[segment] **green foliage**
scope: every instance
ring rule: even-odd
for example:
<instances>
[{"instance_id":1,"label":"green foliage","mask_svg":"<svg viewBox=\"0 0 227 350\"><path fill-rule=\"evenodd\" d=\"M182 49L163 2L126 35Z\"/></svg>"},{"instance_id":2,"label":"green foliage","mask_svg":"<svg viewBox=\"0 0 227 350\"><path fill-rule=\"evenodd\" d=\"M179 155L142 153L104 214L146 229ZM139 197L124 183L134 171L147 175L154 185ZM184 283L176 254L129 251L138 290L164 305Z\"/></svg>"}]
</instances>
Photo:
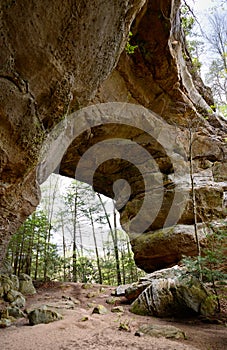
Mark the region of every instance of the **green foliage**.
<instances>
[{"instance_id":1,"label":"green foliage","mask_svg":"<svg viewBox=\"0 0 227 350\"><path fill-rule=\"evenodd\" d=\"M227 72L225 68L224 69L223 60L218 58L215 60L213 60L209 68L209 72L206 75L206 83L211 86L214 97L217 102L218 106L226 106L226 92L227 76ZM226 114L226 111L224 107L223 110Z\"/></svg>"},{"instance_id":2,"label":"green foliage","mask_svg":"<svg viewBox=\"0 0 227 350\"><path fill-rule=\"evenodd\" d=\"M210 227L210 232L207 236L206 241L206 247L203 251L202 256L190 257L184 257L183 262L187 268L190 273L200 279L200 274L202 274L202 278L203 282L211 283L213 289L219 305L219 312L220 310L220 305L218 293L217 288L217 283L227 280L227 275L224 269L227 263L227 258L226 233L226 229L217 229L213 227Z\"/></svg>"},{"instance_id":3,"label":"green foliage","mask_svg":"<svg viewBox=\"0 0 227 350\"><path fill-rule=\"evenodd\" d=\"M219 110L226 119L227 117L227 104L222 104L224 105L219 105L218 108Z\"/></svg>"},{"instance_id":4,"label":"green foliage","mask_svg":"<svg viewBox=\"0 0 227 350\"><path fill-rule=\"evenodd\" d=\"M22 272L29 274L34 279L39 279L44 280L48 278L65 281L75 281L84 283L91 282L100 283L100 277L103 284L118 285L118 278L117 269L118 267L123 283L130 283L136 280L143 272L136 267L127 234L123 231L113 230L116 234L117 240L117 246L110 232L106 233L102 237L102 227L107 223L108 215L103 209L102 205L91 187L74 180L65 190L64 194L60 194L57 189L58 181L54 182L52 177L49 184L49 188L45 187L45 191L43 197L43 203L24 223L13 237L8 248L8 257L13 267L14 273L18 275ZM83 238L87 234L87 228L93 225L93 229L88 242L95 247L92 249L88 248L84 245ZM119 266L116 265L116 247L118 251ZM62 204L59 210L59 198ZM96 235L98 240L95 243ZM100 243L100 235L102 238Z\"/></svg>"},{"instance_id":5,"label":"green foliage","mask_svg":"<svg viewBox=\"0 0 227 350\"><path fill-rule=\"evenodd\" d=\"M206 74L205 79L206 84L210 86L214 99L216 108L214 109L219 112L225 117L227 117L227 110L226 106L227 100L227 19L225 7L226 6L225 2L220 3L220 2L212 7L207 15L208 25L204 31L193 13L193 4L191 8L185 0L181 8L181 23L185 34L186 42L186 49L183 53L184 58L189 64L188 66L192 75L200 72L202 64L201 63L200 58L206 49L208 60L209 61L204 63L210 68ZM208 59L212 58L211 64ZM196 21L198 25L196 29Z\"/></svg>"},{"instance_id":6,"label":"green foliage","mask_svg":"<svg viewBox=\"0 0 227 350\"><path fill-rule=\"evenodd\" d=\"M130 42L132 38L133 35L132 32L129 32L129 35L127 43L125 49L126 53L130 54L134 54L136 48L138 48L138 45L132 45Z\"/></svg>"},{"instance_id":7,"label":"green foliage","mask_svg":"<svg viewBox=\"0 0 227 350\"><path fill-rule=\"evenodd\" d=\"M85 283L91 282L94 281L98 282L97 269L95 262L95 259L92 259L85 256L82 256L77 259L77 264L78 278L80 282Z\"/></svg>"},{"instance_id":8,"label":"green foliage","mask_svg":"<svg viewBox=\"0 0 227 350\"><path fill-rule=\"evenodd\" d=\"M48 220L43 211L37 211L28 218L12 238L8 247L7 256L10 258L15 274L18 275L22 272L29 274L34 278L43 278L44 267L48 264L48 272L49 276L53 276L58 268L60 261L57 251L57 246L47 240L50 225Z\"/></svg>"},{"instance_id":9,"label":"green foliage","mask_svg":"<svg viewBox=\"0 0 227 350\"><path fill-rule=\"evenodd\" d=\"M206 247L203 251L203 256L199 257L188 257L183 259L183 261L188 268L191 273L197 277L198 277L199 271L198 267L199 263L199 258L202 269L203 280L207 282L219 281L227 279L227 274L222 271L222 266L226 266L227 261L226 250L226 234L225 230L220 230L216 231L212 231L207 237L206 242Z\"/></svg>"},{"instance_id":10,"label":"green foliage","mask_svg":"<svg viewBox=\"0 0 227 350\"><path fill-rule=\"evenodd\" d=\"M120 331L131 332L130 321L131 320L120 320L119 326L118 328Z\"/></svg>"},{"instance_id":11,"label":"green foliage","mask_svg":"<svg viewBox=\"0 0 227 350\"><path fill-rule=\"evenodd\" d=\"M181 24L185 34L187 36L191 33L195 23L195 19L191 12L189 7L187 5L183 4L181 7Z\"/></svg>"},{"instance_id":12,"label":"green foliage","mask_svg":"<svg viewBox=\"0 0 227 350\"><path fill-rule=\"evenodd\" d=\"M183 4L181 7L181 24L185 35L186 41L186 45L187 47L186 52L183 53L184 59L188 61L191 61L192 66L191 73L193 74L197 72L200 72L200 69L202 65L200 61L199 56L203 49L203 44L201 41L194 39L198 36L193 32L193 30L195 23L195 17L191 10L187 5Z\"/></svg>"}]
</instances>

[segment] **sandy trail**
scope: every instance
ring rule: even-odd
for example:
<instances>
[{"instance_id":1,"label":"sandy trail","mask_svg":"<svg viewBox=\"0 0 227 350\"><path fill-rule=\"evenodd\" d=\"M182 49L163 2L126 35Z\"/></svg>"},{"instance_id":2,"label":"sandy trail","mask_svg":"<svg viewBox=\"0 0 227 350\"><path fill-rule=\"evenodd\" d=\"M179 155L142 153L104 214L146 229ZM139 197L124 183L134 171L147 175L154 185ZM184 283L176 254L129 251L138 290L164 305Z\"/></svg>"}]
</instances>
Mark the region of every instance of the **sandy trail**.
<instances>
[{"instance_id":1,"label":"sandy trail","mask_svg":"<svg viewBox=\"0 0 227 350\"><path fill-rule=\"evenodd\" d=\"M160 319L149 317L135 315L129 312L129 305L124 303L124 298L119 298L116 303L122 303L125 312L121 315L111 312L112 305L108 305L106 302L114 288L112 287L101 287L98 285L94 285L89 289L83 289L81 284L69 283L57 283L47 287L39 289L36 295L27 298L27 308L40 305L54 305L59 307L56 310L65 316L62 320L48 324L42 324L34 326L29 326L27 320L23 319L18 320L14 326L4 329L0 329L0 350L73 350L77 349L114 350L130 349L137 350L193 350L197 349L206 350L227 350L227 328L223 325L205 324L195 318L186 320ZM187 334L187 340L171 340L163 338L156 338L148 336L138 337L134 334L141 324L148 324L173 325L182 329ZM92 314L92 310L91 303L103 304L110 311L104 315ZM73 297L81 302L72 309L67 309L67 299L63 299L62 296ZM120 322L129 324L131 332L128 332L119 330ZM88 319L86 322L81 319L86 316Z\"/></svg>"}]
</instances>

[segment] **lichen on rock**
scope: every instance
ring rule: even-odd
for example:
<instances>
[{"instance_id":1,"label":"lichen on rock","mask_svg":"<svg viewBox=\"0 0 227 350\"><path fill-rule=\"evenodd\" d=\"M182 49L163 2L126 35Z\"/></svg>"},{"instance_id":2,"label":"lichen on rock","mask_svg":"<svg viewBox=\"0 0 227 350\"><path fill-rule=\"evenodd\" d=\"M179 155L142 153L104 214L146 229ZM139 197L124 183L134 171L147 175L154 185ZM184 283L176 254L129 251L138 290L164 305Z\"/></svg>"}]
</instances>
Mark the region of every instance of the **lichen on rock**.
<instances>
[{"instance_id":1,"label":"lichen on rock","mask_svg":"<svg viewBox=\"0 0 227 350\"><path fill-rule=\"evenodd\" d=\"M210 316L214 315L217 310L217 302L214 295L209 291L207 287L195 277L191 276L185 268L177 267L161 270L148 276L147 279L150 283L147 287L132 304L130 308L130 311L136 314L143 315L151 315L161 317L175 316L179 317L191 315L197 315ZM139 284L137 288L141 288Z\"/></svg>"},{"instance_id":2,"label":"lichen on rock","mask_svg":"<svg viewBox=\"0 0 227 350\"><path fill-rule=\"evenodd\" d=\"M44 305L44 306L31 310L28 314L29 324L33 326L39 324L43 323L45 324L56 321L60 320L63 318L60 314Z\"/></svg>"}]
</instances>

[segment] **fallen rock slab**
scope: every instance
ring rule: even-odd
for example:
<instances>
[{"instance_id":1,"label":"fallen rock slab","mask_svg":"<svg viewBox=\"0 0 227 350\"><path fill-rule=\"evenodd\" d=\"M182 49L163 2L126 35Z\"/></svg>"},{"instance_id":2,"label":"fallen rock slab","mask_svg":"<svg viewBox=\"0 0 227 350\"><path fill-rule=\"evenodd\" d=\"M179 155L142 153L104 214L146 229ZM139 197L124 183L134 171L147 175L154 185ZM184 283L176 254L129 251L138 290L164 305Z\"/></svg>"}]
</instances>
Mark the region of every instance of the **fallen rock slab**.
<instances>
[{"instance_id":1,"label":"fallen rock slab","mask_svg":"<svg viewBox=\"0 0 227 350\"><path fill-rule=\"evenodd\" d=\"M152 337L164 337L168 339L186 339L186 336L184 332L180 329L176 327L167 325L160 325L154 324L150 325L144 324L146 325L141 325L137 332L136 333L140 334L144 334L148 335Z\"/></svg>"},{"instance_id":2,"label":"fallen rock slab","mask_svg":"<svg viewBox=\"0 0 227 350\"><path fill-rule=\"evenodd\" d=\"M174 267L168 271L164 270L162 275L162 270L158 271L156 275L149 276L150 284L131 305L130 311L136 314L143 315L148 315L160 317L177 316L188 316L194 314L208 316L214 315L217 308L217 302L213 295L199 279L191 275L184 268L178 267Z\"/></svg>"}]
</instances>

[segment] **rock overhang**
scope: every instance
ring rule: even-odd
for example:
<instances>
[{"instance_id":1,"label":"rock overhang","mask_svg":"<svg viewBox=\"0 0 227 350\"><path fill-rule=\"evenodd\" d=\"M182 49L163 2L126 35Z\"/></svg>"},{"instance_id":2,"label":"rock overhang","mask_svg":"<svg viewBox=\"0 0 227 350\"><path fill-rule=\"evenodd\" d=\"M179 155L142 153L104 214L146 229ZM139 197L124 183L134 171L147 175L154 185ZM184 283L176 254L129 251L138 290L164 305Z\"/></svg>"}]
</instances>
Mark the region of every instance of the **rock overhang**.
<instances>
[{"instance_id":1,"label":"rock overhang","mask_svg":"<svg viewBox=\"0 0 227 350\"><path fill-rule=\"evenodd\" d=\"M157 218L150 215L142 216L148 233L163 227L170 211L172 219L167 226L175 223L188 224L189 232L194 221L188 172L189 166L189 133L193 134L196 146L193 150L193 161L194 171L197 175L196 188L198 194L199 222L226 218L226 210L223 206L223 197L226 181L226 121L207 112L213 99L198 77L191 77L190 62L186 64L183 58L184 41L180 27L179 14L180 1L146 1L135 1L130 4L120 1L113 6L110 2L97 13L101 1L78 2L71 8L72 3L56 1L47 7L42 0L28 3L27 9L24 2L2 2L3 30L3 49L1 55L0 81L3 93L1 113L1 158L2 184L0 189L3 194L1 205L2 209L2 233L0 238L4 243L4 237L9 235L37 205L39 196L35 173L37 164L39 169L48 158L53 160L56 152L60 153L58 136L62 135L62 144L66 143L60 128L67 128L67 118L77 109L84 110L92 97L94 105L118 102L129 103L149 110L155 117L140 126L137 122L138 116L131 113L131 123L122 124L122 115L115 116L113 123L106 123L107 116L114 111L108 110L95 126L88 123L83 131L77 117L72 130L77 130L77 135L62 153L61 161L54 165L58 172L74 178L79 160L92 148L106 157L96 170L93 184L96 190L109 196L114 197L113 184L121 177L129 182L132 189L130 195L126 182L119 182L115 190L122 195L118 202L123 226L130 233L129 224L143 205L146 192L142 174L153 175L152 185L157 187L152 201L148 201L148 207L156 205ZM139 171L135 157L130 156L133 142L149 153L142 152L141 158L152 155L152 171L144 167ZM123 50L130 26L134 18L132 43L138 46L134 54L129 55ZM181 216L180 198L177 207L173 206L176 190L187 197L185 209ZM107 159L115 148L115 154L123 147L125 159L115 157L115 162ZM156 117L166 130L158 136L161 127L153 124ZM146 266L152 265L152 256L146 258ZM137 256L138 265L143 258L142 251ZM77 176L82 180L91 177L89 170L87 176ZM117 14L114 23L107 19L113 17L113 13ZM172 158L178 163L174 172ZM108 33L99 34L110 26ZM98 113L90 115L95 121ZM149 135L151 128L157 133ZM120 144L116 149L117 137ZM46 177L50 172L46 168ZM192 239L191 245L196 248ZM203 184L199 179L202 175ZM164 152L162 142L165 142ZM90 158L94 158L90 151Z\"/></svg>"}]
</instances>

